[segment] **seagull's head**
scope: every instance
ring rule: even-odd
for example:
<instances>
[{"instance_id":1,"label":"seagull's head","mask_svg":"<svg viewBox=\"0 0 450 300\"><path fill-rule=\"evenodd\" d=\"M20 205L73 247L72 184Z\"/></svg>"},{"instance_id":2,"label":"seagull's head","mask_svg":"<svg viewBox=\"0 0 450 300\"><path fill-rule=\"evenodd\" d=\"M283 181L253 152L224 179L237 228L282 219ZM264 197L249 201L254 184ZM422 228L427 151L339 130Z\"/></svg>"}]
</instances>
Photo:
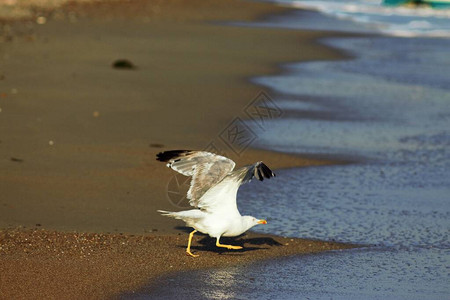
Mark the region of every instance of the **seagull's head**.
<instances>
[{"instance_id":1,"label":"seagull's head","mask_svg":"<svg viewBox=\"0 0 450 300\"><path fill-rule=\"evenodd\" d=\"M252 216L244 216L243 219L244 223L245 223L247 228L249 229L256 225L261 224L267 224L267 221L263 219L258 219Z\"/></svg>"}]
</instances>

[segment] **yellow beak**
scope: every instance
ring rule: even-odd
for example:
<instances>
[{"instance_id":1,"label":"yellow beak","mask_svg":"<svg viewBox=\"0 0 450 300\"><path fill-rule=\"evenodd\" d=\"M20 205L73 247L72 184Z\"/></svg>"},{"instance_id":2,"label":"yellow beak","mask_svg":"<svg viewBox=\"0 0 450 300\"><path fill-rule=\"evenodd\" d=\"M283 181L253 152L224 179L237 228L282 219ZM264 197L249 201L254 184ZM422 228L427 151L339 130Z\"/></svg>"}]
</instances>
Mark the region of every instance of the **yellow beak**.
<instances>
[{"instance_id":1,"label":"yellow beak","mask_svg":"<svg viewBox=\"0 0 450 300\"><path fill-rule=\"evenodd\" d=\"M260 220L256 223L261 224L267 224L267 221L263 219Z\"/></svg>"}]
</instances>

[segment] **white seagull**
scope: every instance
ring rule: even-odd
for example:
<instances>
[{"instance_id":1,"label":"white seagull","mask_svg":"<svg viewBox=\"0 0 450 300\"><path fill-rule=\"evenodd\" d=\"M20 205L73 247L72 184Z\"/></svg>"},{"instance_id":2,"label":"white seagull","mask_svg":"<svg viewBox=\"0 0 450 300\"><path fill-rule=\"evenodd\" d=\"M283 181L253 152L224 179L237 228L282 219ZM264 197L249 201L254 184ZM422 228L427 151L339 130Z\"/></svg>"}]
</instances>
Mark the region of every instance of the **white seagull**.
<instances>
[{"instance_id":1,"label":"white seagull","mask_svg":"<svg viewBox=\"0 0 450 300\"><path fill-rule=\"evenodd\" d=\"M193 235L198 231L216 239L216 246L231 249L243 249L238 246L220 244L220 236L230 237L237 236L258 224L267 224L266 220L260 219L250 216L241 216L236 203L237 192L241 184L248 182L254 177L261 181L265 178L270 178L276 176L264 163L260 162L246 166L234 171L235 162L225 157L205 151L176 150L157 153L157 160L167 163L168 167L186 176L192 176L190 187L187 193L187 197L191 206L195 207L195 209L177 212L158 210L163 215L183 220L187 226L195 228L190 234L186 251L188 255L195 257L199 256L191 253L190 247Z\"/></svg>"}]
</instances>

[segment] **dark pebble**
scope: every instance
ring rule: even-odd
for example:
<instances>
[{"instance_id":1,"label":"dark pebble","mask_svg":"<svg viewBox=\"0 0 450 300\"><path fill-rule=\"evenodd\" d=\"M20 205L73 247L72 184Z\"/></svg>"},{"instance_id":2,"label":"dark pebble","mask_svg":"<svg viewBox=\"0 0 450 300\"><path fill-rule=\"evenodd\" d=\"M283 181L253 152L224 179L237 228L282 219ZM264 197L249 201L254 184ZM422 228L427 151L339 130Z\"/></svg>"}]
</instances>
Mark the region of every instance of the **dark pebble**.
<instances>
[{"instance_id":1,"label":"dark pebble","mask_svg":"<svg viewBox=\"0 0 450 300\"><path fill-rule=\"evenodd\" d=\"M119 59L115 61L112 66L117 69L134 69L136 68L133 63L132 64L129 60L123 59Z\"/></svg>"},{"instance_id":2,"label":"dark pebble","mask_svg":"<svg viewBox=\"0 0 450 300\"><path fill-rule=\"evenodd\" d=\"M152 143L148 146L156 148L162 148L165 146L163 144L153 143Z\"/></svg>"}]
</instances>

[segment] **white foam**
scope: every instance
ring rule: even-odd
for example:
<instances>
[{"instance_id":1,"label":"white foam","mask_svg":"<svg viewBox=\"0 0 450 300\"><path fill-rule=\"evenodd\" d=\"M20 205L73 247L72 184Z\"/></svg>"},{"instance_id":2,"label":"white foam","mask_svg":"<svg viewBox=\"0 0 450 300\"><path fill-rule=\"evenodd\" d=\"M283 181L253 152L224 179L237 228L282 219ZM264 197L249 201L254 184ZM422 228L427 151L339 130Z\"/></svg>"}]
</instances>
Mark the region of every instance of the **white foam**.
<instances>
[{"instance_id":1,"label":"white foam","mask_svg":"<svg viewBox=\"0 0 450 300\"><path fill-rule=\"evenodd\" d=\"M317 11L337 18L343 20L349 20L367 25L374 29L374 32L378 32L389 35L407 37L416 37L420 36L427 37L450 37L450 9L434 9L430 7L412 7L400 6L396 7L390 6L383 6L379 1L369 0L347 1L330 0L326 1L296 0L294 1L280 0L276 3L281 3L292 7ZM337 28L329 28L335 30Z\"/></svg>"}]
</instances>

